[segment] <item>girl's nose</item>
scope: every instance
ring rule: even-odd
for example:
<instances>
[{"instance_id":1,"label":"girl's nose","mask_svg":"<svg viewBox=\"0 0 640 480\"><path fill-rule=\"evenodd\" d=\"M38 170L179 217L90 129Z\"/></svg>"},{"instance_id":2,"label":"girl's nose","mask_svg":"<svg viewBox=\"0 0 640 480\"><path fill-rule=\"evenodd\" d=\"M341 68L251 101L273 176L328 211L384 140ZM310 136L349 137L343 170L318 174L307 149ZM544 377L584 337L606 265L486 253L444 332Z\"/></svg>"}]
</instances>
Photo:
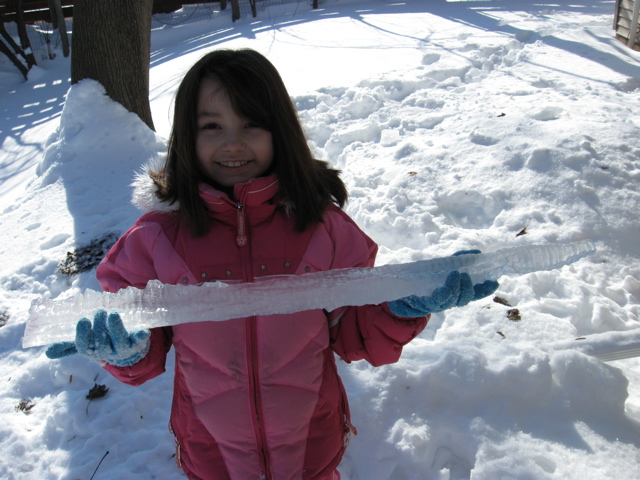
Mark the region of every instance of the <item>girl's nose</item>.
<instances>
[{"instance_id":1,"label":"girl's nose","mask_svg":"<svg viewBox=\"0 0 640 480\"><path fill-rule=\"evenodd\" d=\"M222 148L226 151L239 151L243 150L246 146L241 132L228 131Z\"/></svg>"}]
</instances>

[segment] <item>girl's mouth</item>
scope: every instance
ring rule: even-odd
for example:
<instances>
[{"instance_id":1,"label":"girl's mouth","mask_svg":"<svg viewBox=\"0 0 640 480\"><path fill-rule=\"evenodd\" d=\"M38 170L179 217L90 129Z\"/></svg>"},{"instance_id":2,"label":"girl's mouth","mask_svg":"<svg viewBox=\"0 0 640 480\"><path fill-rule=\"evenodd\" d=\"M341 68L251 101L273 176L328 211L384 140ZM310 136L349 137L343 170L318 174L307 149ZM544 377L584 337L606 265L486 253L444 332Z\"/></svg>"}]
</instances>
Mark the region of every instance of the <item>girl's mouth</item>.
<instances>
[{"instance_id":1,"label":"girl's mouth","mask_svg":"<svg viewBox=\"0 0 640 480\"><path fill-rule=\"evenodd\" d=\"M243 166L249 163L248 161L232 161L228 162L219 162L218 165L228 168L235 168Z\"/></svg>"}]
</instances>

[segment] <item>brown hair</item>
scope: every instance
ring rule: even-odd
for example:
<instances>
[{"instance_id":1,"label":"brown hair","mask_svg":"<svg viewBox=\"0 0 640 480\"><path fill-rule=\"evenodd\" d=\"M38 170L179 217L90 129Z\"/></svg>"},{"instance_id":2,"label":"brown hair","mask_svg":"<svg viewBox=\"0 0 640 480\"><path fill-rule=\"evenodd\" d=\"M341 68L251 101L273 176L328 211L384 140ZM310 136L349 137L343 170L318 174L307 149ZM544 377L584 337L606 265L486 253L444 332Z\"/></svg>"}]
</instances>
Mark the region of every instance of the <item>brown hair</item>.
<instances>
[{"instance_id":1,"label":"brown hair","mask_svg":"<svg viewBox=\"0 0 640 480\"><path fill-rule=\"evenodd\" d=\"M336 202L341 208L345 204L348 194L337 170L329 168L327 163L313 158L293 103L277 70L262 54L250 49L235 50L216 50L206 55L193 65L183 79L176 93L173 124L168 144L168 152L164 173L152 175L159 187L157 195L164 201L179 202L179 214L184 218L194 235L200 236L208 232L209 224L206 208L199 194L198 184L206 180L198 165L195 147L197 127L196 115L199 90L203 79L215 78L223 84L234 108L238 114L272 133L274 157L272 168L280 180L280 195L282 202L288 206L295 218L297 228L302 231L312 224L322 221L322 215L331 202Z\"/></svg>"}]
</instances>

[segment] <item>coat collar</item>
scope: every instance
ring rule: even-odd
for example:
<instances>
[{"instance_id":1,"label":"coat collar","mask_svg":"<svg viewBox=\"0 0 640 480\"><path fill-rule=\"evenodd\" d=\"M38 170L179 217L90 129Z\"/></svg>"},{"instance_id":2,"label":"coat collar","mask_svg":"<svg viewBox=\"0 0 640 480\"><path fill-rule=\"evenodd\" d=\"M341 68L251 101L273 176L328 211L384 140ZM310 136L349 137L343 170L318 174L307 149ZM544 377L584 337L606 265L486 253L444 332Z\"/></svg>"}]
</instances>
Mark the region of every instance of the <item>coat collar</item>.
<instances>
[{"instance_id":1,"label":"coat collar","mask_svg":"<svg viewBox=\"0 0 640 480\"><path fill-rule=\"evenodd\" d=\"M152 178L152 173L162 171L164 164L165 156L159 156L150 160L147 164L143 166L141 171L137 172L131 185L133 187L132 198L132 204L145 213L152 212L170 212L177 211L179 206L178 203L171 204L161 201L156 195L157 187Z\"/></svg>"},{"instance_id":2,"label":"coat collar","mask_svg":"<svg viewBox=\"0 0 640 480\"><path fill-rule=\"evenodd\" d=\"M279 180L275 174L268 175L270 176L255 178L245 183L234 185L234 193L235 201L229 198L227 194L222 192L207 184L200 184L199 190L201 198L205 201L208 209L213 212L225 211L230 206L235 208L239 205L251 208L263 204L272 200L276 195L280 189Z\"/></svg>"},{"instance_id":3,"label":"coat collar","mask_svg":"<svg viewBox=\"0 0 640 480\"><path fill-rule=\"evenodd\" d=\"M234 187L234 195L237 201L231 200L226 193L222 192L207 184L200 184L199 189L200 196L205 202L208 209L213 212L219 212L224 211L230 207L236 208L239 203L247 207L252 207L271 201L277 194L280 188L278 178L274 173L268 176L256 178ZM132 202L136 207L145 212L176 212L179 208L178 202L171 204L161 201L156 195L157 188L150 174L162 170L165 158L157 157L144 166L141 172L137 173L132 184L133 189Z\"/></svg>"}]
</instances>

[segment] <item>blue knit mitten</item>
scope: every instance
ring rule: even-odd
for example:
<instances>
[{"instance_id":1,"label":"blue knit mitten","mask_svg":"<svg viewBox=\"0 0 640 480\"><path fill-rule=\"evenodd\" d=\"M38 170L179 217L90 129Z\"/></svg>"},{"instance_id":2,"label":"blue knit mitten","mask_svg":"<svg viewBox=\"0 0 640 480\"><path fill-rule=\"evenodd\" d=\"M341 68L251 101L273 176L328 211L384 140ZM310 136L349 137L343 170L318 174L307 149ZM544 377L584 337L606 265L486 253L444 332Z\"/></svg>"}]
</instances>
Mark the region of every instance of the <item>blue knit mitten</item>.
<instances>
[{"instance_id":1,"label":"blue knit mitten","mask_svg":"<svg viewBox=\"0 0 640 480\"><path fill-rule=\"evenodd\" d=\"M77 353L99 363L105 362L112 365L123 367L132 365L138 362L147 354L150 344L150 330L142 329L128 333L124 326L119 314L115 312L108 315L105 310L100 309L95 312L93 324L87 317L79 320L76 327L76 342L57 342L49 345L46 352L47 357L51 359L62 358Z\"/></svg>"},{"instance_id":2,"label":"blue knit mitten","mask_svg":"<svg viewBox=\"0 0 640 480\"><path fill-rule=\"evenodd\" d=\"M431 295L420 297L413 295L396 300L387 303L389 309L395 316L410 318L424 316L428 314L440 312L447 309L466 305L472 301L480 299L492 294L498 289L499 285L496 281L488 280L480 284L473 285L471 278L468 274L452 270L446 278L444 286L437 288ZM454 256L465 254L478 254L479 250L457 251Z\"/></svg>"}]
</instances>

